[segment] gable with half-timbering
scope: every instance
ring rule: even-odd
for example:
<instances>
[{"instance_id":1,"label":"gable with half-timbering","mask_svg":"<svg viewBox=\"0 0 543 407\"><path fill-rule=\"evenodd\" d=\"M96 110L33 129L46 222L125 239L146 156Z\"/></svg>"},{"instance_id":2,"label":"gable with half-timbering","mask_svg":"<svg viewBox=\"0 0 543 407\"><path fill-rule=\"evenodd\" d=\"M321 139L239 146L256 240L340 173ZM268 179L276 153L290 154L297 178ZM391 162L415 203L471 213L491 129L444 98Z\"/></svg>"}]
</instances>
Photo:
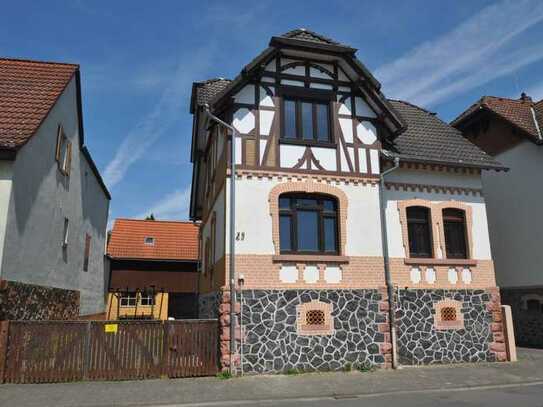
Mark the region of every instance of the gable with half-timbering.
<instances>
[{"instance_id":1,"label":"gable with half-timbering","mask_svg":"<svg viewBox=\"0 0 543 407\"><path fill-rule=\"evenodd\" d=\"M379 174L379 125L377 114L373 111L355 85L335 61L327 62L278 55L266 64L259 78L247 84L232 97L231 114L233 125L239 133L236 143L237 151L236 163L242 168L304 172L332 173L359 176Z\"/></svg>"}]
</instances>

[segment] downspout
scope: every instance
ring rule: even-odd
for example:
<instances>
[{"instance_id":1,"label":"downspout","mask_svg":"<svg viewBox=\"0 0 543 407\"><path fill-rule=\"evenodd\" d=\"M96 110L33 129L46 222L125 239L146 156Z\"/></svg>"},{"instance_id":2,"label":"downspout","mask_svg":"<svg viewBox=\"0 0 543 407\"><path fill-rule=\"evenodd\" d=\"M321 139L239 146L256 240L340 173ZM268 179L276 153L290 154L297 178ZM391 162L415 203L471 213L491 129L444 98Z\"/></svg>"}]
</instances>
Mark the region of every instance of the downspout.
<instances>
[{"instance_id":1,"label":"downspout","mask_svg":"<svg viewBox=\"0 0 543 407\"><path fill-rule=\"evenodd\" d=\"M388 240L386 216L386 209L384 196L385 186L385 176L399 168L400 161L398 157L394 157L394 166L386 170L380 174L379 194L380 206L381 229L384 264L385 277L387 289L389 308L389 325L391 336L392 368L398 369L396 337L395 309L394 294L394 288L391 276L390 267L390 262L388 248Z\"/></svg>"},{"instance_id":2,"label":"downspout","mask_svg":"<svg viewBox=\"0 0 543 407\"><path fill-rule=\"evenodd\" d=\"M219 124L232 131L230 162L231 160L230 204L230 209L229 213L230 217L229 250L230 250L229 265L229 278L230 300L230 374L235 375L234 362L234 355L236 351L235 332L235 308L236 300L235 277L235 173L236 169L235 164L236 156L235 151L237 130L232 126L211 113L209 106L206 103L204 111L207 117Z\"/></svg>"}]
</instances>

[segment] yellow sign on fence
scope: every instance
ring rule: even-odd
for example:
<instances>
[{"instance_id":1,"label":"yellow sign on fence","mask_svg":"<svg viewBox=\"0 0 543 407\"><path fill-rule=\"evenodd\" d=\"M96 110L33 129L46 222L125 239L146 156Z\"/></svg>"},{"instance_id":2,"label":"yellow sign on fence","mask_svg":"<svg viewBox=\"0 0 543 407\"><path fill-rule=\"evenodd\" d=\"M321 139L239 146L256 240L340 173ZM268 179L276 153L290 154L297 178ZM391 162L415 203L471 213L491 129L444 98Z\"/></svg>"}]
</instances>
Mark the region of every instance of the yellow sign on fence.
<instances>
[{"instance_id":1,"label":"yellow sign on fence","mask_svg":"<svg viewBox=\"0 0 543 407\"><path fill-rule=\"evenodd\" d=\"M105 324L104 329L105 333L115 333L115 335L118 331L118 324Z\"/></svg>"}]
</instances>

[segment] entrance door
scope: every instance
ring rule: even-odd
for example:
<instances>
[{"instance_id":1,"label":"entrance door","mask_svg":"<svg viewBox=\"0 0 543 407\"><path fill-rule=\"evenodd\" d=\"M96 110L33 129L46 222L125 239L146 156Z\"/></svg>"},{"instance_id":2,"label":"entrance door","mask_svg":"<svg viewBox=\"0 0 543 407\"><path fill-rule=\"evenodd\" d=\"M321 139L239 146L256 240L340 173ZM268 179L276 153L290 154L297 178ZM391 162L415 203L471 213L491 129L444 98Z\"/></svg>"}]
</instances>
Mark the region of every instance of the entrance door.
<instances>
[{"instance_id":1,"label":"entrance door","mask_svg":"<svg viewBox=\"0 0 543 407\"><path fill-rule=\"evenodd\" d=\"M168 298L168 316L177 319L193 319L197 318L197 303L198 299L196 294L188 293L169 293Z\"/></svg>"}]
</instances>

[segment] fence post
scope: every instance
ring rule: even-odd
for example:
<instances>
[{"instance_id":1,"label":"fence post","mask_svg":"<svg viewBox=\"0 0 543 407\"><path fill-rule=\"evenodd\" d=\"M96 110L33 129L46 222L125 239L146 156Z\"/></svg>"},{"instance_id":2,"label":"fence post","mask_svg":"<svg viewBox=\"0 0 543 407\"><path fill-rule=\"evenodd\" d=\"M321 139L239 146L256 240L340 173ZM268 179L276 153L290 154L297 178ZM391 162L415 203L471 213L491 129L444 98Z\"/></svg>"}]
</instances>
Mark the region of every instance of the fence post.
<instances>
[{"instance_id":1,"label":"fence post","mask_svg":"<svg viewBox=\"0 0 543 407\"><path fill-rule=\"evenodd\" d=\"M83 378L84 380L88 379L88 374L90 367L91 345L91 334L92 332L91 327L92 321L88 321L86 326L86 330L84 342L84 349L83 372Z\"/></svg>"},{"instance_id":2,"label":"fence post","mask_svg":"<svg viewBox=\"0 0 543 407\"><path fill-rule=\"evenodd\" d=\"M9 322L10 321L0 321L0 383L4 383L5 379L6 369L7 356L8 346Z\"/></svg>"},{"instance_id":3,"label":"fence post","mask_svg":"<svg viewBox=\"0 0 543 407\"><path fill-rule=\"evenodd\" d=\"M170 378L170 368L169 364L170 358L170 350L169 346L170 340L169 341L170 329L169 324L167 320L162 320L163 334L162 354L161 367L161 378Z\"/></svg>"},{"instance_id":4,"label":"fence post","mask_svg":"<svg viewBox=\"0 0 543 407\"><path fill-rule=\"evenodd\" d=\"M516 362L517 360L516 345L514 331L513 321L511 307L508 305L501 305L502 312L502 316L504 331L504 339L506 347L507 360L511 362Z\"/></svg>"}]
</instances>

